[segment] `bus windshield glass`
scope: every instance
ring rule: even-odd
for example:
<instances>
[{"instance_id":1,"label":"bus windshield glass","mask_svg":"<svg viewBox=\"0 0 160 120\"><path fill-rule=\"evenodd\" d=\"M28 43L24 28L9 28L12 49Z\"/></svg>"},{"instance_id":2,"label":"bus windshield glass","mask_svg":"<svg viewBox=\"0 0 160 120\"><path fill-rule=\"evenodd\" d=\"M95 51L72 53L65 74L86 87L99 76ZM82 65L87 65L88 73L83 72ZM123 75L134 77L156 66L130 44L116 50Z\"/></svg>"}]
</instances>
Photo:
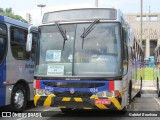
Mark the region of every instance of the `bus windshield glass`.
<instances>
[{"instance_id":1,"label":"bus windshield glass","mask_svg":"<svg viewBox=\"0 0 160 120\"><path fill-rule=\"evenodd\" d=\"M73 24L60 24L60 26L65 32L67 39L64 44L64 39L56 25L48 25L39 27L40 32L39 55L39 59L36 60L36 66L35 75L38 76L52 77L55 76L81 76L94 77L92 76L99 77L113 77L122 75L121 66L121 54L120 45L121 47L120 38L120 23L96 23L93 27L91 32L84 38L81 37L85 30L92 23L75 23ZM63 46L64 45L64 49Z\"/></svg>"}]
</instances>

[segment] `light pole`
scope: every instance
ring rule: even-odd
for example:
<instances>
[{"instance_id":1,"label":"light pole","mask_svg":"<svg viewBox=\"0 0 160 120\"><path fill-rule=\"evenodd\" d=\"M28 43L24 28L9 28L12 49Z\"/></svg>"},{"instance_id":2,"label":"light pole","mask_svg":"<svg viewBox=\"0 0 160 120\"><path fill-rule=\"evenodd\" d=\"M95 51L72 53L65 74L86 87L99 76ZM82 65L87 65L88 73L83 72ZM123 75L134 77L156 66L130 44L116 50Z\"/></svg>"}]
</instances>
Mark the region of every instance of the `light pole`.
<instances>
[{"instance_id":1,"label":"light pole","mask_svg":"<svg viewBox=\"0 0 160 120\"><path fill-rule=\"evenodd\" d=\"M98 7L98 0L95 0L95 7L99 8Z\"/></svg>"},{"instance_id":2,"label":"light pole","mask_svg":"<svg viewBox=\"0 0 160 120\"><path fill-rule=\"evenodd\" d=\"M141 7L140 18L140 26L141 32L140 43L142 46L142 41L143 29L143 23L142 25L143 19L142 20L143 16L143 0L141 0L141 4L140 9Z\"/></svg>"},{"instance_id":3,"label":"light pole","mask_svg":"<svg viewBox=\"0 0 160 120\"><path fill-rule=\"evenodd\" d=\"M43 4L38 4L37 7L41 7L41 17L42 15L42 8L47 6Z\"/></svg>"}]
</instances>

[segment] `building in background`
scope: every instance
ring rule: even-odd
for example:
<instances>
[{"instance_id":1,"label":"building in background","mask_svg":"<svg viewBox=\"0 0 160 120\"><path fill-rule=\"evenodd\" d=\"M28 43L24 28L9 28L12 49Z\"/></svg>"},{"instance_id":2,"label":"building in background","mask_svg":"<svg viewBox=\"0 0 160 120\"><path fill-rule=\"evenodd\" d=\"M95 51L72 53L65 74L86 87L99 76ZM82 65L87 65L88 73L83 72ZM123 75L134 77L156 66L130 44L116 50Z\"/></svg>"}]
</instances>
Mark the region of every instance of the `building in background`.
<instances>
[{"instance_id":1,"label":"building in background","mask_svg":"<svg viewBox=\"0 0 160 120\"><path fill-rule=\"evenodd\" d=\"M154 55L154 50L157 45L160 45L160 13L147 13L145 14L144 12L143 17L143 27L142 44L145 51L145 58L148 59L149 59L149 57ZM140 25L140 14L125 14L126 19L127 19L131 26L137 39L141 40L140 39L141 32Z\"/></svg>"},{"instance_id":2,"label":"building in background","mask_svg":"<svg viewBox=\"0 0 160 120\"><path fill-rule=\"evenodd\" d=\"M31 23L32 22L32 18L30 13L26 13L26 20L29 22L27 23Z\"/></svg>"}]
</instances>

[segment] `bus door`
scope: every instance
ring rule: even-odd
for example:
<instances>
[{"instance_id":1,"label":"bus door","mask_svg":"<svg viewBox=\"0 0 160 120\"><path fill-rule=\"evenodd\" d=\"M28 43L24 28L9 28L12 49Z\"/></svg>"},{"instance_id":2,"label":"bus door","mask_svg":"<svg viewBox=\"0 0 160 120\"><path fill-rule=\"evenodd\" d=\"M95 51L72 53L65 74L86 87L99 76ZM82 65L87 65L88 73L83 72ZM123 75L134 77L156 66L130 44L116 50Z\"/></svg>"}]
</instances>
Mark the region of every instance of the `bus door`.
<instances>
[{"instance_id":1,"label":"bus door","mask_svg":"<svg viewBox=\"0 0 160 120\"><path fill-rule=\"evenodd\" d=\"M4 82L6 81L6 59L7 43L7 28L5 24L0 23L0 106L5 105L6 89L5 84L4 86Z\"/></svg>"}]
</instances>

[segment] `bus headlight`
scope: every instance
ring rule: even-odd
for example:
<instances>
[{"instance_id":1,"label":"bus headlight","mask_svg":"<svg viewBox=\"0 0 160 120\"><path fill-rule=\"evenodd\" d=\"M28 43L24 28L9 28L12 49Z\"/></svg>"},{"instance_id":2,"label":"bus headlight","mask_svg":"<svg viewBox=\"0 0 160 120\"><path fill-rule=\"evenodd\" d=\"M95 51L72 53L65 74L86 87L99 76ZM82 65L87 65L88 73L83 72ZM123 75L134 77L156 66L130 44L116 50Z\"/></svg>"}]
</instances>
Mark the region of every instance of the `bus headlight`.
<instances>
[{"instance_id":1,"label":"bus headlight","mask_svg":"<svg viewBox=\"0 0 160 120\"><path fill-rule=\"evenodd\" d=\"M46 90L45 91L45 95L49 95L52 94L50 91Z\"/></svg>"},{"instance_id":2,"label":"bus headlight","mask_svg":"<svg viewBox=\"0 0 160 120\"><path fill-rule=\"evenodd\" d=\"M43 95L45 92L45 90L41 89L37 89L36 92L38 95Z\"/></svg>"},{"instance_id":3,"label":"bus headlight","mask_svg":"<svg viewBox=\"0 0 160 120\"><path fill-rule=\"evenodd\" d=\"M114 97L114 92L112 91L100 91L102 92L98 92L96 95L100 98L113 97Z\"/></svg>"},{"instance_id":4,"label":"bus headlight","mask_svg":"<svg viewBox=\"0 0 160 120\"><path fill-rule=\"evenodd\" d=\"M52 94L50 91L42 89L36 89L36 94L39 95L45 95L43 96L48 95Z\"/></svg>"}]
</instances>

